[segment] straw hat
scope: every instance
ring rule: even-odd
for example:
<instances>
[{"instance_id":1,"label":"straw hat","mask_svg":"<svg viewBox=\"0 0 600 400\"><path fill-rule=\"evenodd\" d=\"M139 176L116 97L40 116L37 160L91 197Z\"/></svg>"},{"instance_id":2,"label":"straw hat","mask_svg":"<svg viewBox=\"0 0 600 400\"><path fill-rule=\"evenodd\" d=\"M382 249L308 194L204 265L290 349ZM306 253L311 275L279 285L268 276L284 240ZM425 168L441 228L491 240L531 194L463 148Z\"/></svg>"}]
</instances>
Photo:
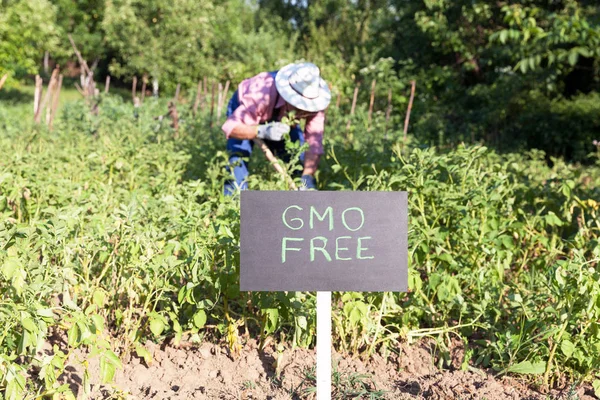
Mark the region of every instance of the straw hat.
<instances>
[{"instance_id":1,"label":"straw hat","mask_svg":"<svg viewBox=\"0 0 600 400\"><path fill-rule=\"evenodd\" d=\"M320 76L320 69L314 64L306 62L302 63L289 64L278 71L275 80L277 90L286 102L299 109L310 112L317 112L326 109L330 102L331 98L331 93L326 82Z\"/></svg>"}]
</instances>

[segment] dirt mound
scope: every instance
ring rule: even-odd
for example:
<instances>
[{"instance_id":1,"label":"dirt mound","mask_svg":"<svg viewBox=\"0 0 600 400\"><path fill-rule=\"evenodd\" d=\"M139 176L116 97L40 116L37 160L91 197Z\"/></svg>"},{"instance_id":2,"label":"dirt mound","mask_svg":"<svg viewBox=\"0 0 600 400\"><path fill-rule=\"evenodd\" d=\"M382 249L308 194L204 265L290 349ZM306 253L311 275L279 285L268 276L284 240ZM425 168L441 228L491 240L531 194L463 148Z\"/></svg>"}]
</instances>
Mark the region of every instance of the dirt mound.
<instances>
[{"instance_id":1,"label":"dirt mound","mask_svg":"<svg viewBox=\"0 0 600 400\"><path fill-rule=\"evenodd\" d=\"M273 344L260 351L255 340L249 340L238 357L232 358L222 346L209 343L185 348L161 347L149 341L145 346L153 357L148 366L140 357L132 356L124 362L124 369L117 371L113 385L103 385L99 383L100 370L98 359L89 359L91 383L88 396L84 393L82 368L72 368L62 378L70 383L78 398L180 399L315 399L314 386L315 352L303 349L277 351ZM581 387L561 392L557 391L544 395L533 390L514 378L497 379L488 373L475 369L466 371L458 370L438 370L435 366L430 345L425 342L410 346L405 345L386 359L377 353L367 361L356 358L350 358L334 353L333 398L340 399L361 398L413 400L427 399L500 400L512 399L519 400L571 399L594 400L590 387ZM85 358L85 354L80 354L78 358Z\"/></svg>"}]
</instances>

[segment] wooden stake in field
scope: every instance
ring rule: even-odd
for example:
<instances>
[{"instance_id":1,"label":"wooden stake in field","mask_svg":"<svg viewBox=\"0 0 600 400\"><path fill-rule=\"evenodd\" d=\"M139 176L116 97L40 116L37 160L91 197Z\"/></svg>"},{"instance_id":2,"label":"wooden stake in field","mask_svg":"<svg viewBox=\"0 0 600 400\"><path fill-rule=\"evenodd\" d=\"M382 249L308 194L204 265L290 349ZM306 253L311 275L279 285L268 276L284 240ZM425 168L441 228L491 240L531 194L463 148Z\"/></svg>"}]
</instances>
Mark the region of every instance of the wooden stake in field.
<instances>
[{"instance_id":1,"label":"wooden stake in field","mask_svg":"<svg viewBox=\"0 0 600 400\"><path fill-rule=\"evenodd\" d=\"M37 109L37 112L34 117L35 123L37 124L41 123L42 112L48 103L52 94L53 89L56 83L57 78L59 71L58 66L53 70L48 87L46 93L41 103Z\"/></svg>"},{"instance_id":2,"label":"wooden stake in field","mask_svg":"<svg viewBox=\"0 0 600 400\"><path fill-rule=\"evenodd\" d=\"M226 109L226 104L228 104L228 94L230 83L230 82L231 81L227 80L224 88L222 98L221 105L221 109Z\"/></svg>"},{"instance_id":3,"label":"wooden stake in field","mask_svg":"<svg viewBox=\"0 0 600 400\"><path fill-rule=\"evenodd\" d=\"M390 87L388 90L388 103L386 111L385 122L385 136L387 140L387 132L392 109L392 90Z\"/></svg>"},{"instance_id":4,"label":"wooden stake in field","mask_svg":"<svg viewBox=\"0 0 600 400\"><path fill-rule=\"evenodd\" d=\"M214 105L215 101L215 96L216 84L213 80L211 92L211 99L210 118L210 126L212 129L213 125Z\"/></svg>"},{"instance_id":5,"label":"wooden stake in field","mask_svg":"<svg viewBox=\"0 0 600 400\"><path fill-rule=\"evenodd\" d=\"M62 87L63 75L59 75L57 87L53 96L53 100L50 117L48 124L49 129L52 130L53 122L58 108L60 92Z\"/></svg>"},{"instance_id":6,"label":"wooden stake in field","mask_svg":"<svg viewBox=\"0 0 600 400\"><path fill-rule=\"evenodd\" d=\"M43 86L43 79L38 75L36 75L35 80L34 102L33 109L34 119L35 121L35 116L37 115L40 104L41 98L42 98Z\"/></svg>"},{"instance_id":7,"label":"wooden stake in field","mask_svg":"<svg viewBox=\"0 0 600 400\"><path fill-rule=\"evenodd\" d=\"M98 111L99 101L93 101L99 95L99 91L94 80L94 70L98 63L98 59L95 60L90 70L87 63L83 58L70 34L68 36L69 40L78 59L82 70L81 75L81 88L76 83L75 85L78 91L84 96L92 114L97 115Z\"/></svg>"},{"instance_id":8,"label":"wooden stake in field","mask_svg":"<svg viewBox=\"0 0 600 400\"><path fill-rule=\"evenodd\" d=\"M336 108L339 109L341 101L341 92L338 92L337 97L336 104Z\"/></svg>"},{"instance_id":9,"label":"wooden stake in field","mask_svg":"<svg viewBox=\"0 0 600 400\"><path fill-rule=\"evenodd\" d=\"M355 88L353 98L350 115L352 117L354 115L356 104L360 84L358 84ZM351 123L352 118L350 118L348 121L346 128L346 130L349 130Z\"/></svg>"},{"instance_id":10,"label":"wooden stake in field","mask_svg":"<svg viewBox=\"0 0 600 400\"><path fill-rule=\"evenodd\" d=\"M406 116L404 126L404 139L406 142L409 120L414 98L416 84L415 80L411 81L411 93L410 97Z\"/></svg>"},{"instance_id":11,"label":"wooden stake in field","mask_svg":"<svg viewBox=\"0 0 600 400\"><path fill-rule=\"evenodd\" d=\"M199 103L200 103L200 98L202 90L202 80L199 80L198 82L196 96L195 95L195 100L193 104L192 111L194 117L196 116Z\"/></svg>"},{"instance_id":12,"label":"wooden stake in field","mask_svg":"<svg viewBox=\"0 0 600 400\"><path fill-rule=\"evenodd\" d=\"M368 122L367 129L370 130L370 126L372 118L372 114L375 94L376 80L372 80L371 92L368 115Z\"/></svg>"},{"instance_id":13,"label":"wooden stake in field","mask_svg":"<svg viewBox=\"0 0 600 400\"><path fill-rule=\"evenodd\" d=\"M82 86L87 98L87 96L94 96L94 91L95 85L93 82L93 71L88 67L87 63L83 58L70 34L69 33L68 37L71 44L83 70L82 77Z\"/></svg>"},{"instance_id":14,"label":"wooden stake in field","mask_svg":"<svg viewBox=\"0 0 600 400\"><path fill-rule=\"evenodd\" d=\"M142 90L140 104L143 104L144 98L145 98L146 88L148 81L148 75L146 74L144 74L142 78Z\"/></svg>"},{"instance_id":15,"label":"wooden stake in field","mask_svg":"<svg viewBox=\"0 0 600 400\"><path fill-rule=\"evenodd\" d=\"M175 101L173 100L169 102L168 107L168 115L171 119L172 120L171 127L175 130L175 134L174 137L178 139L178 114Z\"/></svg>"},{"instance_id":16,"label":"wooden stake in field","mask_svg":"<svg viewBox=\"0 0 600 400\"><path fill-rule=\"evenodd\" d=\"M8 73L4 74L0 80L0 90L1 90L8 77Z\"/></svg>"},{"instance_id":17,"label":"wooden stake in field","mask_svg":"<svg viewBox=\"0 0 600 400\"><path fill-rule=\"evenodd\" d=\"M135 76L133 76L132 87L132 101L135 102L137 87L137 77Z\"/></svg>"},{"instance_id":18,"label":"wooden stake in field","mask_svg":"<svg viewBox=\"0 0 600 400\"><path fill-rule=\"evenodd\" d=\"M223 98L223 85L219 81L218 86L217 106L217 121L220 121L221 113Z\"/></svg>"},{"instance_id":19,"label":"wooden stake in field","mask_svg":"<svg viewBox=\"0 0 600 400\"><path fill-rule=\"evenodd\" d=\"M51 123L52 111L54 107L58 100L58 85L59 79L62 85L61 79L62 75L59 75L55 80L51 82L52 86L47 89L50 94L50 98L46 108L46 116L45 120L48 127L50 127Z\"/></svg>"},{"instance_id":20,"label":"wooden stake in field","mask_svg":"<svg viewBox=\"0 0 600 400\"><path fill-rule=\"evenodd\" d=\"M208 93L208 79L206 76L203 78L204 86L204 91L201 104L201 110L204 110L207 105Z\"/></svg>"},{"instance_id":21,"label":"wooden stake in field","mask_svg":"<svg viewBox=\"0 0 600 400\"><path fill-rule=\"evenodd\" d=\"M110 77L108 74L105 81L105 87L104 92L107 93L109 92L110 82Z\"/></svg>"},{"instance_id":22,"label":"wooden stake in field","mask_svg":"<svg viewBox=\"0 0 600 400\"><path fill-rule=\"evenodd\" d=\"M49 51L45 51L43 62L43 64L44 72L47 74L49 70Z\"/></svg>"},{"instance_id":23,"label":"wooden stake in field","mask_svg":"<svg viewBox=\"0 0 600 400\"><path fill-rule=\"evenodd\" d=\"M173 100L175 103L175 105L178 101L180 92L180 83L178 83L176 87L176 91Z\"/></svg>"}]
</instances>

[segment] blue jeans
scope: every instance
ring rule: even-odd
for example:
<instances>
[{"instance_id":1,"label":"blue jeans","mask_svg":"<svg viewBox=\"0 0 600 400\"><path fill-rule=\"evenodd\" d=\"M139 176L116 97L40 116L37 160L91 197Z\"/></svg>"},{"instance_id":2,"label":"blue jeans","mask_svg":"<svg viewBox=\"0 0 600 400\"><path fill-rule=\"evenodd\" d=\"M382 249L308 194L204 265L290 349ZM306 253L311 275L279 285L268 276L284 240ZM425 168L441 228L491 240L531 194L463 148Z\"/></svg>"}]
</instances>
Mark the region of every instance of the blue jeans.
<instances>
[{"instance_id":1,"label":"blue jeans","mask_svg":"<svg viewBox=\"0 0 600 400\"><path fill-rule=\"evenodd\" d=\"M248 159L252 153L253 145L253 141L245 139L240 139L228 138L226 147L229 157L229 163L226 168L229 175L233 175L232 179L225 181L224 190L225 195L233 195L238 189L243 190L247 190L247 178L249 174L248 167ZM286 150L284 141L272 141L264 139L263 140L276 157L280 158L286 163L290 161L290 156ZM292 142L299 141L302 145L304 142L304 135L298 124L290 130L290 138ZM237 89L228 103L227 112L227 118L240 106ZM304 160L304 153L300 157L302 164ZM275 121L273 119L267 122Z\"/></svg>"}]
</instances>

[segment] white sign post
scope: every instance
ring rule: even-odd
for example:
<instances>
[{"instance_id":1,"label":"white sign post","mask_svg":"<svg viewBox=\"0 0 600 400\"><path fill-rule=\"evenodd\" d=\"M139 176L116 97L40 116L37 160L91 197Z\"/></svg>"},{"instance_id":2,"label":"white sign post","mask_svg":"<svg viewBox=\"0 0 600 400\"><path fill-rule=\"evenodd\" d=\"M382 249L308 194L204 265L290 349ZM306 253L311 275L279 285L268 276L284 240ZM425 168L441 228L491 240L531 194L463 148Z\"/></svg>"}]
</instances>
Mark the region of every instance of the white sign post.
<instances>
[{"instance_id":1,"label":"white sign post","mask_svg":"<svg viewBox=\"0 0 600 400\"><path fill-rule=\"evenodd\" d=\"M317 337L316 350L317 366L316 364L317 386L317 400L331 400L331 340L332 336L331 321L331 291L317 291L317 328L316 333Z\"/></svg>"}]
</instances>

